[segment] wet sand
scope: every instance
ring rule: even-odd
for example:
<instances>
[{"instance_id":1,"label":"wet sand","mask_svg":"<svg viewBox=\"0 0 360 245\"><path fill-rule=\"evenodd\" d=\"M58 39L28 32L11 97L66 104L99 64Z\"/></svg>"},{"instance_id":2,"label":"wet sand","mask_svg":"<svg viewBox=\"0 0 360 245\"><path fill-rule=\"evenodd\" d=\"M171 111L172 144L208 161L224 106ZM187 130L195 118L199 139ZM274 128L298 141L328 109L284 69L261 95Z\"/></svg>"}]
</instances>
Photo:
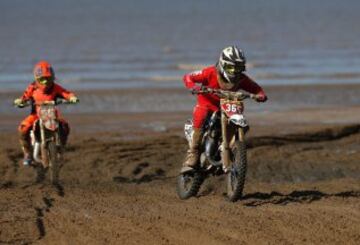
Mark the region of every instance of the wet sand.
<instances>
[{"instance_id":1,"label":"wet sand","mask_svg":"<svg viewBox=\"0 0 360 245\"><path fill-rule=\"evenodd\" d=\"M243 199L235 203L228 203L223 196L225 189L224 177L209 178L205 182L197 197L184 201L179 200L175 192L175 180L186 150L186 143L182 133L182 124L191 113L183 111L175 112L66 114L73 128L61 173L61 185L54 187L50 186L47 179L43 184L34 184L36 174L34 169L20 166L21 155L13 125L21 119L21 114L2 116L0 142L0 243L73 244L297 244L360 244L360 107L354 106L329 105L323 106L274 111L270 113L258 113L249 111L247 115L252 126L248 138L248 157L249 165L246 185Z\"/></svg>"}]
</instances>

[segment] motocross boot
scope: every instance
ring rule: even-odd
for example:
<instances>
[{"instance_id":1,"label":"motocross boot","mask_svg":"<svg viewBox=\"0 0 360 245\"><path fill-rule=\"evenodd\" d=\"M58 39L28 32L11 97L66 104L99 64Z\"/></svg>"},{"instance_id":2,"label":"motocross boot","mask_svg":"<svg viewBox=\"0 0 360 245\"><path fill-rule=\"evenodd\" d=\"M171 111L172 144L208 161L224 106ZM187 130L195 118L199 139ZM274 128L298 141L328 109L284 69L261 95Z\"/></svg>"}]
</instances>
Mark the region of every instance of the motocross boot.
<instances>
[{"instance_id":1,"label":"motocross boot","mask_svg":"<svg viewBox=\"0 0 360 245\"><path fill-rule=\"evenodd\" d=\"M29 137L25 134L20 133L20 144L24 155L23 164L24 166L28 166L31 165L32 161L33 161L32 156L32 148L30 142Z\"/></svg>"},{"instance_id":2,"label":"motocross boot","mask_svg":"<svg viewBox=\"0 0 360 245\"><path fill-rule=\"evenodd\" d=\"M189 146L185 160L183 164L183 168L181 169L181 173L182 173L193 170L196 165L198 164L199 158L199 149L201 141L202 133L201 134L201 129L197 129L195 127L193 132L192 139L192 140Z\"/></svg>"}]
</instances>

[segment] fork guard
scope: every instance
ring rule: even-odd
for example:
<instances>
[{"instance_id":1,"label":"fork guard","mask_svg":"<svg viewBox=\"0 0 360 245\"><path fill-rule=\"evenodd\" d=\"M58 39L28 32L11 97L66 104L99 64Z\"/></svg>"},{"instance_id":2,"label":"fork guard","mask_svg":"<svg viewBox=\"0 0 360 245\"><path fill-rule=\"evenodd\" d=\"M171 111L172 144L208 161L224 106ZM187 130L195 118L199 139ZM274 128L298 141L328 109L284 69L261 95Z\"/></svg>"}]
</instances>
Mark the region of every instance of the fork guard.
<instances>
[{"instance_id":1,"label":"fork guard","mask_svg":"<svg viewBox=\"0 0 360 245\"><path fill-rule=\"evenodd\" d=\"M35 161L41 163L40 151L41 147L39 142L35 142L34 145L33 157Z\"/></svg>"}]
</instances>

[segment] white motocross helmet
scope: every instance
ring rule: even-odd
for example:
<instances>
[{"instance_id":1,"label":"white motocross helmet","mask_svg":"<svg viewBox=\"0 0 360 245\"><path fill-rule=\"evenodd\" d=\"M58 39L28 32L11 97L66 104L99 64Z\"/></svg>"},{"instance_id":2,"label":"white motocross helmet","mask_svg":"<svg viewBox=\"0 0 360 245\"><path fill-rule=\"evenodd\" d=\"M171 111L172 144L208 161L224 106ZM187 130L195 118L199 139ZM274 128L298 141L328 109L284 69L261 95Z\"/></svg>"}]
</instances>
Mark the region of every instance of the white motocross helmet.
<instances>
[{"instance_id":1,"label":"white motocross helmet","mask_svg":"<svg viewBox=\"0 0 360 245\"><path fill-rule=\"evenodd\" d=\"M234 44L233 46L226 47L226 48L222 50L219 60L216 66L218 71L223 78L224 82L234 84L238 82L239 81L239 77L246 69L245 64L246 66L246 59L244 54L242 50L237 48Z\"/></svg>"}]
</instances>

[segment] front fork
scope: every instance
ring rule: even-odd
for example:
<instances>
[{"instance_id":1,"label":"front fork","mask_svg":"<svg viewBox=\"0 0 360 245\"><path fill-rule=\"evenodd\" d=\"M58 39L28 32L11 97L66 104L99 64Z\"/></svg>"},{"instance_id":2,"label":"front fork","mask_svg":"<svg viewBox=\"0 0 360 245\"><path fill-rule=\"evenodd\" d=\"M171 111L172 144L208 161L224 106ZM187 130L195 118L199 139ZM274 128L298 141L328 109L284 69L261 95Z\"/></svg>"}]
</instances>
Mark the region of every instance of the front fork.
<instances>
[{"instance_id":1,"label":"front fork","mask_svg":"<svg viewBox=\"0 0 360 245\"><path fill-rule=\"evenodd\" d=\"M227 118L223 112L221 114L221 120L222 138L222 157L223 167L226 171L229 167L230 165L230 155L229 146L229 142L228 137L229 139L228 130L228 122Z\"/></svg>"},{"instance_id":2,"label":"front fork","mask_svg":"<svg viewBox=\"0 0 360 245\"><path fill-rule=\"evenodd\" d=\"M228 119L225 114L226 113L221 112L221 117L222 141L222 148L221 146L222 152L222 157L223 167L225 170L229 169L230 165L230 149L234 144L237 139L242 143L245 139L245 134L243 128L229 125L229 123Z\"/></svg>"}]
</instances>

